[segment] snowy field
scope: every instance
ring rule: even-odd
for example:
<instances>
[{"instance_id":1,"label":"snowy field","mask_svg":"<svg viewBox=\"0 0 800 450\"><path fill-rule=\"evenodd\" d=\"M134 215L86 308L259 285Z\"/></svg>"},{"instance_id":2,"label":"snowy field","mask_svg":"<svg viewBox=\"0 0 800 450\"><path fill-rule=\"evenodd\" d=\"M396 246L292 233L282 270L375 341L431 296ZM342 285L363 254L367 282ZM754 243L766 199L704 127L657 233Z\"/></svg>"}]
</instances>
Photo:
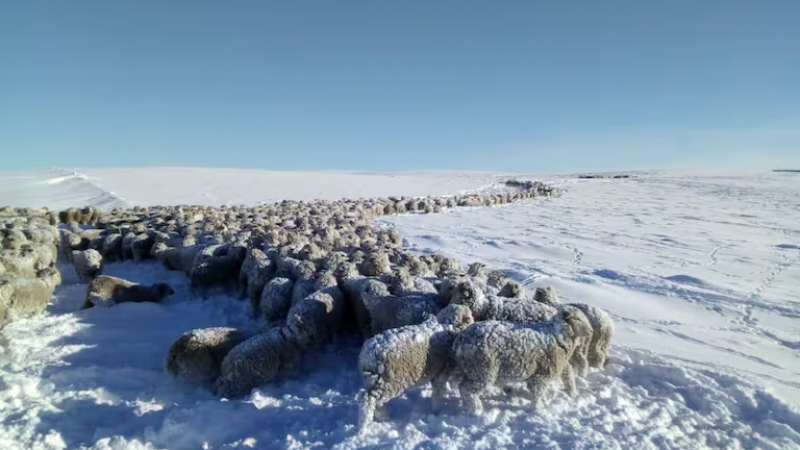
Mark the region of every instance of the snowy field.
<instances>
[{"instance_id":1,"label":"snowy field","mask_svg":"<svg viewBox=\"0 0 800 450\"><path fill-rule=\"evenodd\" d=\"M218 325L253 326L244 303L221 296L203 300L191 299L186 278L153 264L115 263L105 272L145 283L169 282L177 292L165 304L124 304L113 308L78 311L85 290L68 268L47 315L7 325L0 339L0 449L218 449L239 448L504 449L800 449L800 176L788 173L648 173L632 179L596 180L520 175L548 181L566 190L564 196L493 208L471 208L437 214L384 217L379 224L398 228L416 252L439 252L503 269L527 286L553 285L564 298L605 307L618 323L610 366L580 382L577 400L554 391L549 409L533 412L522 392L496 391L485 403L485 414L476 418L461 414L454 391L439 416L430 413L430 389L415 390L389 403L387 419L365 436L353 436L357 413L354 398L361 384L355 365L359 347L346 341L330 348L310 364L303 379L257 389L244 400L220 401L208 393L174 385L163 372L163 359L174 339L191 328ZM0 173L0 204L61 207L91 204L103 207L162 204L252 204L291 198L298 199L440 194L497 189L502 173L296 173L172 168L168 169L109 169Z\"/></svg>"}]
</instances>

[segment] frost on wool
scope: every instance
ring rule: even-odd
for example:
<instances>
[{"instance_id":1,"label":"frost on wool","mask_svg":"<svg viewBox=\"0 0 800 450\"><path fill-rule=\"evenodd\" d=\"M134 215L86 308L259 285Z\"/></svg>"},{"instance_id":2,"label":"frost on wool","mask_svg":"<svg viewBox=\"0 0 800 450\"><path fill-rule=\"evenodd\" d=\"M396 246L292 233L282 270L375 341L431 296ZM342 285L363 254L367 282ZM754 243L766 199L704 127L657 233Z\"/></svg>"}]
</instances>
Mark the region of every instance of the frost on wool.
<instances>
[{"instance_id":1,"label":"frost on wool","mask_svg":"<svg viewBox=\"0 0 800 450\"><path fill-rule=\"evenodd\" d=\"M180 336L170 348L165 361L165 370L169 375L185 382L203 385L209 385L215 381L219 375L222 362L226 355L236 346L245 340L249 336L244 331L227 327L212 327L192 330Z\"/></svg>"},{"instance_id":2,"label":"frost on wool","mask_svg":"<svg viewBox=\"0 0 800 450\"><path fill-rule=\"evenodd\" d=\"M545 389L551 381L561 378L569 395L575 395L574 373L569 362L576 345L576 340L591 335L592 330L587 318L576 308L564 308L549 322L534 325L516 324L510 322L494 321L477 322L468 327L455 338L452 347L455 363L463 377L458 388L465 406L471 414L480 414L482 410L481 396L490 385L508 382L526 382L530 390L534 407L543 407Z\"/></svg>"},{"instance_id":3,"label":"frost on wool","mask_svg":"<svg viewBox=\"0 0 800 450\"><path fill-rule=\"evenodd\" d=\"M87 287L86 299L84 304L84 308L89 308L95 306L112 306L120 303L133 302L159 302L168 296L174 294L174 290L168 285L163 283L158 283L148 286L138 284L119 278L106 275L100 275L91 282Z\"/></svg>"},{"instance_id":4,"label":"frost on wool","mask_svg":"<svg viewBox=\"0 0 800 450\"><path fill-rule=\"evenodd\" d=\"M592 327L593 331L592 335L584 340L583 347L576 355L575 362L581 365L581 374L585 374L587 365L589 367L600 368L604 367L608 359L611 341L615 331L613 320L607 312L597 307L582 303L571 303L560 306L556 291L552 287L540 288L536 290L534 300L553 305L559 308L565 307L572 307L577 308L584 313ZM579 361L579 355L583 359Z\"/></svg>"},{"instance_id":5,"label":"frost on wool","mask_svg":"<svg viewBox=\"0 0 800 450\"><path fill-rule=\"evenodd\" d=\"M98 276L102 274L104 264L102 256L99 252L93 249L88 249L83 251L73 250L71 259L78 278L81 283L86 283L90 282Z\"/></svg>"},{"instance_id":6,"label":"frost on wool","mask_svg":"<svg viewBox=\"0 0 800 450\"><path fill-rule=\"evenodd\" d=\"M508 298L491 295L484 295L472 281L467 279L458 283L451 293L451 303L462 304L470 308L477 320L498 320L526 324L532 324L546 321L550 319L556 314L557 310L551 306L525 299Z\"/></svg>"},{"instance_id":7,"label":"frost on wool","mask_svg":"<svg viewBox=\"0 0 800 450\"><path fill-rule=\"evenodd\" d=\"M444 309L435 317L430 317L422 323L384 331L367 340L363 345L358 359L358 370L364 381L364 390L359 393L359 430L364 431L373 420L374 412L382 408L384 404L410 388L432 382L434 402L438 402L444 392L454 364L451 355L451 347L454 339L459 331L473 322L469 309L460 305L451 305Z\"/></svg>"},{"instance_id":8,"label":"frost on wool","mask_svg":"<svg viewBox=\"0 0 800 450\"><path fill-rule=\"evenodd\" d=\"M330 341L333 336L341 330L346 301L343 294L338 287L334 286L317 291L303 299L291 307L286 317L286 327L290 336L297 345L304 350L318 348Z\"/></svg>"},{"instance_id":9,"label":"frost on wool","mask_svg":"<svg viewBox=\"0 0 800 450\"><path fill-rule=\"evenodd\" d=\"M370 317L370 329L371 335L394 328L422 323L428 317L437 314L442 308L435 294L409 294L401 297L389 296L382 296L374 299L371 305L367 307Z\"/></svg>"},{"instance_id":10,"label":"frost on wool","mask_svg":"<svg viewBox=\"0 0 800 450\"><path fill-rule=\"evenodd\" d=\"M223 359L220 369L220 374L216 381L216 392L218 396L225 398L234 398L246 395L254 388L296 374L301 356L301 351L286 333L286 327L275 327L249 338L234 347Z\"/></svg>"}]
</instances>

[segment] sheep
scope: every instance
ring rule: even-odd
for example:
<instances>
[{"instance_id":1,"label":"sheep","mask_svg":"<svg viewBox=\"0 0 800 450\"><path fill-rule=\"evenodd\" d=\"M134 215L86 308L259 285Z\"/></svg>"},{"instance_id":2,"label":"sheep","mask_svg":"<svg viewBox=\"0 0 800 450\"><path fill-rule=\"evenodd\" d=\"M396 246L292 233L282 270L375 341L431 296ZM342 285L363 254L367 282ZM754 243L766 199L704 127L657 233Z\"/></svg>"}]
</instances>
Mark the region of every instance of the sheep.
<instances>
[{"instance_id":1,"label":"sheep","mask_svg":"<svg viewBox=\"0 0 800 450\"><path fill-rule=\"evenodd\" d=\"M140 261L149 258L154 244L154 240L152 234L145 232L143 232L136 235L136 237L131 244L131 253L134 261Z\"/></svg>"},{"instance_id":2,"label":"sheep","mask_svg":"<svg viewBox=\"0 0 800 450\"><path fill-rule=\"evenodd\" d=\"M452 345L452 354L457 368L462 376L459 389L463 403L470 414L479 415L482 411L481 395L490 385L517 381L526 382L530 390L534 408L544 407L544 391L550 381L560 377L564 383L565 389L570 396L575 396L575 376L569 361L575 349L577 340L591 335L593 329L587 318L576 308L565 308L560 310L558 315L546 323L532 325L498 321L477 322L469 326L456 337Z\"/></svg>"},{"instance_id":3,"label":"sheep","mask_svg":"<svg viewBox=\"0 0 800 450\"><path fill-rule=\"evenodd\" d=\"M281 320L285 319L291 305L291 296L294 283L289 278L280 277L276 277L267 282L263 289L258 303L253 306L253 311L256 316L260 314L266 321Z\"/></svg>"},{"instance_id":4,"label":"sheep","mask_svg":"<svg viewBox=\"0 0 800 450\"><path fill-rule=\"evenodd\" d=\"M361 266L361 271L364 276L380 276L391 272L391 264L387 254L381 251L374 251L367 254Z\"/></svg>"},{"instance_id":5,"label":"sheep","mask_svg":"<svg viewBox=\"0 0 800 450\"><path fill-rule=\"evenodd\" d=\"M73 250L71 259L79 280L82 283L90 282L98 276L102 274L104 263L102 255L97 251L93 249L88 249L83 251Z\"/></svg>"},{"instance_id":6,"label":"sheep","mask_svg":"<svg viewBox=\"0 0 800 450\"><path fill-rule=\"evenodd\" d=\"M430 317L420 324L385 331L369 339L363 344L358 361L358 370L364 381L364 389L358 394L359 412L358 428L361 433L372 423L374 412L382 410L384 404L410 388L432 382L434 409L438 409L438 404L446 388L447 382L454 365L451 353L452 344L458 332L473 323L473 319L468 308L460 305L450 305L435 316Z\"/></svg>"},{"instance_id":7,"label":"sheep","mask_svg":"<svg viewBox=\"0 0 800 450\"><path fill-rule=\"evenodd\" d=\"M508 280L499 291L497 295L501 297L512 298L525 298L527 294L523 286L519 282L512 280Z\"/></svg>"},{"instance_id":8,"label":"sheep","mask_svg":"<svg viewBox=\"0 0 800 450\"><path fill-rule=\"evenodd\" d=\"M301 351L289 335L287 327L275 327L247 339L234 347L223 359L220 369L220 374L216 381L216 394L223 398L234 398L246 395L254 388L259 386L297 373L301 355Z\"/></svg>"},{"instance_id":9,"label":"sheep","mask_svg":"<svg viewBox=\"0 0 800 450\"><path fill-rule=\"evenodd\" d=\"M0 265L4 270L0 272L4 272L10 275L25 276L29 277L34 276L37 271L54 266L57 255L57 251L53 245L34 243L28 242L15 249L10 249L0 252Z\"/></svg>"},{"instance_id":10,"label":"sheep","mask_svg":"<svg viewBox=\"0 0 800 450\"><path fill-rule=\"evenodd\" d=\"M83 309L99 306L107 307L122 303L131 302L160 302L166 297L174 294L174 290L167 284L163 283L157 283L150 286L146 286L115 277L106 275L100 275L91 282L87 288L86 298Z\"/></svg>"},{"instance_id":11,"label":"sheep","mask_svg":"<svg viewBox=\"0 0 800 450\"><path fill-rule=\"evenodd\" d=\"M105 236L102 246L102 250L101 252L104 258L110 261L122 261L122 235L118 233L112 233Z\"/></svg>"},{"instance_id":12,"label":"sheep","mask_svg":"<svg viewBox=\"0 0 800 450\"><path fill-rule=\"evenodd\" d=\"M538 302L550 305L555 305L559 304L559 300L557 292L554 288L547 286L549 287L536 287L534 295L534 300Z\"/></svg>"},{"instance_id":13,"label":"sheep","mask_svg":"<svg viewBox=\"0 0 800 450\"><path fill-rule=\"evenodd\" d=\"M164 364L166 373L175 378L192 384L207 385L214 383L219 375L222 362L226 355L236 346L250 336L243 331L235 328L223 327L213 327L193 330L183 334L176 340L170 348Z\"/></svg>"},{"instance_id":14,"label":"sheep","mask_svg":"<svg viewBox=\"0 0 800 450\"><path fill-rule=\"evenodd\" d=\"M137 235L131 231L127 231L122 237L121 246L121 250L120 254L122 260L129 260L133 259L133 243L137 240Z\"/></svg>"},{"instance_id":15,"label":"sheep","mask_svg":"<svg viewBox=\"0 0 800 450\"><path fill-rule=\"evenodd\" d=\"M0 328L7 321L26 317L43 312L53 294L55 283L48 279L39 277L27 277L13 276L11 277L0 277Z\"/></svg>"},{"instance_id":16,"label":"sheep","mask_svg":"<svg viewBox=\"0 0 800 450\"><path fill-rule=\"evenodd\" d=\"M389 329L418 324L424 321L426 317L437 314L442 308L435 294L409 294L401 297L389 296L376 297L367 308L370 319L370 336Z\"/></svg>"},{"instance_id":17,"label":"sheep","mask_svg":"<svg viewBox=\"0 0 800 450\"><path fill-rule=\"evenodd\" d=\"M512 299L490 295L484 295L470 279L458 283L451 293L451 303L462 304L470 308L476 320L495 320L526 324L540 323L551 319L558 311L551 306L524 299Z\"/></svg>"},{"instance_id":18,"label":"sheep","mask_svg":"<svg viewBox=\"0 0 800 450\"><path fill-rule=\"evenodd\" d=\"M373 333L371 331L371 318L370 311L374 306L375 302L381 297L391 296L387 286L376 278L360 277L344 279L342 283L342 289L345 294L349 315L355 319L354 325L364 339L371 337Z\"/></svg>"},{"instance_id":19,"label":"sheep","mask_svg":"<svg viewBox=\"0 0 800 450\"><path fill-rule=\"evenodd\" d=\"M593 330L591 337L587 339L582 349L575 357L577 363L582 365L580 372L582 376L586 373L587 367L600 368L604 367L608 360L610 343L615 331L615 327L612 319L608 313L597 307L582 303L576 303L560 304L556 290L551 287L538 287L533 300L559 308L568 307L573 307L582 311L589 321Z\"/></svg>"},{"instance_id":20,"label":"sheep","mask_svg":"<svg viewBox=\"0 0 800 450\"><path fill-rule=\"evenodd\" d=\"M203 294L207 293L208 289L214 285L225 284L231 285L237 282L242 262L236 255L232 254L221 256L212 256L203 258L201 257L197 258L190 272L190 286L193 291Z\"/></svg>"},{"instance_id":21,"label":"sheep","mask_svg":"<svg viewBox=\"0 0 800 450\"><path fill-rule=\"evenodd\" d=\"M287 315L286 324L294 342L303 349L309 349L318 347L328 342L333 335L340 331L342 324L342 318L345 308L345 298L338 286L332 286L317 291L303 299L291 307Z\"/></svg>"},{"instance_id":22,"label":"sheep","mask_svg":"<svg viewBox=\"0 0 800 450\"><path fill-rule=\"evenodd\" d=\"M393 271L389 279L389 290L392 295L399 296L412 293L426 293L439 294L433 283L421 277L412 277L406 267L400 267Z\"/></svg>"},{"instance_id":23,"label":"sheep","mask_svg":"<svg viewBox=\"0 0 800 450\"><path fill-rule=\"evenodd\" d=\"M607 364L609 357L610 343L615 331L615 327L612 319L608 313L601 309L593 306L581 303L571 303L564 306L571 306L581 310L588 319L593 329L593 332L589 341L585 357L589 367L598 368L603 368Z\"/></svg>"},{"instance_id":24,"label":"sheep","mask_svg":"<svg viewBox=\"0 0 800 450\"><path fill-rule=\"evenodd\" d=\"M240 296L246 296L250 301L252 306L257 306L259 300L264 287L274 274L275 268L271 261L264 252L256 248L253 248L248 251L239 273L238 280Z\"/></svg>"}]
</instances>

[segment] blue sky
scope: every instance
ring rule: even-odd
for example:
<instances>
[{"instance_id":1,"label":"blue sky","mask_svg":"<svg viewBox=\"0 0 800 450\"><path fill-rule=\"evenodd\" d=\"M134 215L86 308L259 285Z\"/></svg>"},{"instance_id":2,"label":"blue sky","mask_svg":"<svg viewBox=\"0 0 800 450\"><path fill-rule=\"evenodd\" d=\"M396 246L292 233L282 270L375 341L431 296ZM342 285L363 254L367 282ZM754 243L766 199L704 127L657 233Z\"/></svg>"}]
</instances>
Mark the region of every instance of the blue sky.
<instances>
[{"instance_id":1,"label":"blue sky","mask_svg":"<svg viewBox=\"0 0 800 450\"><path fill-rule=\"evenodd\" d=\"M751 1L467 1L7 1L0 8L0 169L89 166L213 166L281 169L345 169L368 170L445 169L562 171L703 167L767 168L800 164L800 1Z\"/></svg>"}]
</instances>

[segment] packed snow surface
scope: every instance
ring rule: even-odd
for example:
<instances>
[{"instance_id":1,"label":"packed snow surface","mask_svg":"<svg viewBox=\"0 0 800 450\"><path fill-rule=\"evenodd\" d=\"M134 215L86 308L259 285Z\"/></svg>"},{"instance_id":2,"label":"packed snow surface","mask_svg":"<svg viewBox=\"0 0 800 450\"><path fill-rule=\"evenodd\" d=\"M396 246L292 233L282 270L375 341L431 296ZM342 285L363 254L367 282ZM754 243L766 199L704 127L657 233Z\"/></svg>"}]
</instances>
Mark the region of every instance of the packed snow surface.
<instances>
[{"instance_id":1,"label":"packed snow surface","mask_svg":"<svg viewBox=\"0 0 800 450\"><path fill-rule=\"evenodd\" d=\"M412 391L388 404L388 417L363 436L354 435L357 412L355 396L362 383L355 369L359 346L341 341L310 362L303 378L257 389L243 400L222 401L206 392L175 385L163 372L163 360L171 343L188 329L210 326L254 327L244 303L222 295L203 300L190 298L187 279L151 263L109 263L106 273L145 283L168 282L177 292L165 304L130 304L79 311L85 291L69 267L46 315L9 324L0 337L0 449L239 449L306 448L491 449L514 448L570 449L800 449L800 177L784 173L707 174L695 173L646 173L630 179L579 180L569 177L517 176L546 180L566 190L563 196L492 208L469 208L437 214L384 217L379 225L396 227L416 252L438 252L505 270L529 289L547 284L556 287L563 301L585 302L607 309L618 324L609 366L580 382L577 400L554 390L549 408L532 412L523 386L491 392L481 417L463 415L454 390L440 415L431 413L430 388ZM61 207L91 204L102 207L184 203L207 204L252 204L290 198L297 199L440 194L501 189L502 173L298 173L162 168L61 170L0 174L0 204Z\"/></svg>"}]
</instances>

